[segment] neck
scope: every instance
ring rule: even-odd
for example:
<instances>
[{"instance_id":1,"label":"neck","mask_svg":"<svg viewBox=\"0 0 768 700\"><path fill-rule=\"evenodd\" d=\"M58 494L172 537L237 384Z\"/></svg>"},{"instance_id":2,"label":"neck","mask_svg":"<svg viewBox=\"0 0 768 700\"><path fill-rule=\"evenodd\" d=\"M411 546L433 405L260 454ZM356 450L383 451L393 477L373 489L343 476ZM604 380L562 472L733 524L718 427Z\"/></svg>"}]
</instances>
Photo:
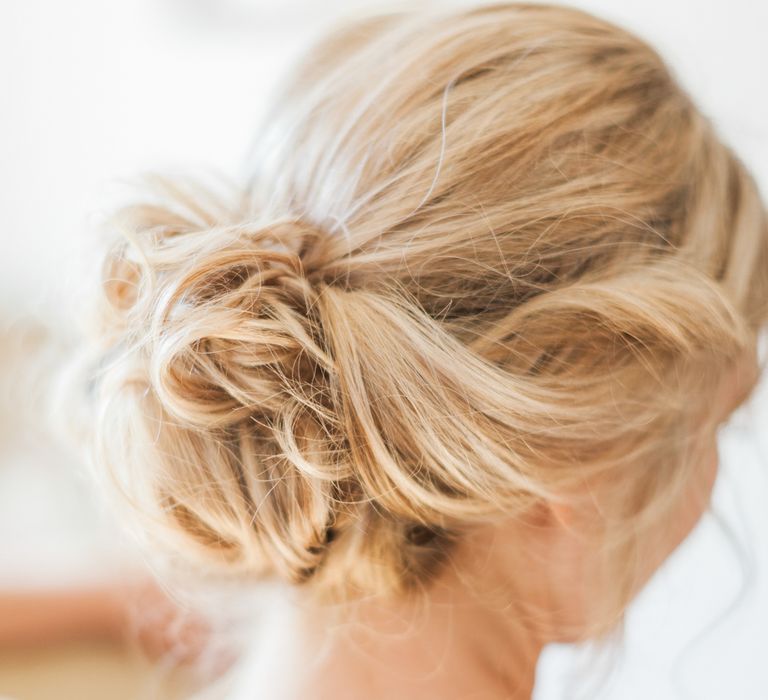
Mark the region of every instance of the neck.
<instances>
[{"instance_id":1,"label":"neck","mask_svg":"<svg viewBox=\"0 0 768 700\"><path fill-rule=\"evenodd\" d=\"M397 697L401 700L426 697L457 698L509 698L513 700L529 700L533 692L537 662L546 643L556 638L549 633L556 628L551 610L559 610L546 587L532 584L513 588L511 582L519 583L532 560L519 551L515 557L490 545L496 538L480 531L477 537L466 538L447 564L420 597L409 600L386 601L371 599L355 604L354 615L346 615L342 624L319 615L314 618L309 649L316 659L319 641L325 644L325 653L317 677L337 677L344 680L328 697L350 697L350 687L365 689L369 697Z\"/></svg>"}]
</instances>

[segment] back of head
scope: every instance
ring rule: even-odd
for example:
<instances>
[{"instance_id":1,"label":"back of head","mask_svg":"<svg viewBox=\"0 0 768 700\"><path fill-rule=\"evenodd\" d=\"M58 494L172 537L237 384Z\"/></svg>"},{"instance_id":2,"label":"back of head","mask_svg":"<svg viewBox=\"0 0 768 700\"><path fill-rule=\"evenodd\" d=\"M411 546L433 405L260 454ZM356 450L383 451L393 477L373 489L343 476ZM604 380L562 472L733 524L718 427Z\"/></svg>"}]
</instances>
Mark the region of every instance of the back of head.
<instances>
[{"instance_id":1,"label":"back of head","mask_svg":"<svg viewBox=\"0 0 768 700\"><path fill-rule=\"evenodd\" d=\"M97 458L145 519L147 529L203 564L252 577L276 576L305 586L321 597L346 598L364 593L402 594L426 584L465 526L521 512L540 499L567 499L583 482L600 477L615 485L617 523L605 533L623 546L667 505L685 480L690 431L721 371L751 345L768 312L768 223L754 181L650 47L630 33L581 11L545 5L502 4L479 9L373 18L344 28L321 42L299 67L259 134L251 182L228 204L182 184L160 181L160 200L122 210L119 224L129 235L112 249L105 264L102 331L106 349L95 389Z\"/></svg>"}]
</instances>

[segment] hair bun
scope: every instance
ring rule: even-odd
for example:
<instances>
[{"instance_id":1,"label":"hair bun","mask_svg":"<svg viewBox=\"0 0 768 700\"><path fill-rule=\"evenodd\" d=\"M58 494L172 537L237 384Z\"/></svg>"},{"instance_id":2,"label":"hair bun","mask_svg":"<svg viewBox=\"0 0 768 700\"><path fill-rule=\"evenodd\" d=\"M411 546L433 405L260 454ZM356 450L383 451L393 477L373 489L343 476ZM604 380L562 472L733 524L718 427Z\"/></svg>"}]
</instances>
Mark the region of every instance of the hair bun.
<instances>
[{"instance_id":1,"label":"hair bun","mask_svg":"<svg viewBox=\"0 0 768 700\"><path fill-rule=\"evenodd\" d=\"M462 366L462 346L410 301L385 292L343 287L326 280L327 233L302 221L281 221L257 227L233 224L213 226L205 215L185 216L176 200L161 207L136 206L121 212L126 239L108 253L103 285L112 350L103 369L96 431L100 462L111 467L123 492L145 494L138 507L154 519L153 532L168 545L198 552L205 562L215 561L251 572L273 571L295 582L328 576L327 590L397 588L405 583L404 571L415 578L436 564L441 542L450 538L446 514L487 512L497 489L492 479L473 483L464 457L474 434L458 403L449 408L455 442L453 451L428 453L429 467L416 476L410 466L423 429L447 407L437 384L418 407L411 404L433 367ZM456 397L466 394L451 369L444 379L457 384ZM397 562L381 566L384 551ZM337 562L318 573L319 564L330 559Z\"/></svg>"},{"instance_id":2,"label":"hair bun","mask_svg":"<svg viewBox=\"0 0 768 700\"><path fill-rule=\"evenodd\" d=\"M321 344L322 330L315 312L317 291L311 277L321 253L325 232L302 221L286 220L257 228L243 226L221 227L211 231L202 221L197 227L169 207L163 220L155 207L152 225L131 235L135 248L119 245L109 257L106 278L107 299L132 330L148 358L151 383L166 410L176 418L200 427L226 427L250 415L256 406L262 411L280 410L286 397L280 386L285 382L310 382L317 367L326 368L332 363ZM132 303L126 303L126 288L132 289Z\"/></svg>"}]
</instances>

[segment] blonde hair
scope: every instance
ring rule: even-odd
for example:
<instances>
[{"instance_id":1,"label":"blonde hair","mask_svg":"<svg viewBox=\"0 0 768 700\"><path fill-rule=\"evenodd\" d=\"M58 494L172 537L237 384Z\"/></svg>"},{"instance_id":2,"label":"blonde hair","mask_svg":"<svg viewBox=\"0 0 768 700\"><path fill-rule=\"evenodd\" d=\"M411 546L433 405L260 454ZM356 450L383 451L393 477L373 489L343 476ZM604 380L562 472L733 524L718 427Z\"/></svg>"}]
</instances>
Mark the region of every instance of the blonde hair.
<instances>
[{"instance_id":1,"label":"blonde hair","mask_svg":"<svg viewBox=\"0 0 768 700\"><path fill-rule=\"evenodd\" d=\"M616 507L602 543L619 565L616 591L629 587L628 545L675 500L689 474L693 427L719 377L754 341L768 311L768 222L754 180L651 48L633 34L584 12L563 7L509 3L476 9L384 16L359 21L335 32L309 52L266 120L253 155L253 179L229 200L180 180L156 179L158 199L123 209L115 221L125 235L107 254L103 280L100 369L94 380L96 458L170 551L236 576L275 577L302 585L320 598L348 600L363 594L405 595L426 585L466 526L522 512L540 499L563 500L593 480L612 484Z\"/></svg>"}]
</instances>

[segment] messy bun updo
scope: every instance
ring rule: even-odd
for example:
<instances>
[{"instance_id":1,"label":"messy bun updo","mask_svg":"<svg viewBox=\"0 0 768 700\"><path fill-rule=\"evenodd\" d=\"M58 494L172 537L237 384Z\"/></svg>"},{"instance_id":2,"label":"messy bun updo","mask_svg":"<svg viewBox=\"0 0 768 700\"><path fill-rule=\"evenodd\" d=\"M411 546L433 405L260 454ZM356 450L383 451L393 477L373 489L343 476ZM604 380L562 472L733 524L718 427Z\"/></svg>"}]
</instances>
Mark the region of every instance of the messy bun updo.
<instances>
[{"instance_id":1,"label":"messy bun updo","mask_svg":"<svg viewBox=\"0 0 768 700\"><path fill-rule=\"evenodd\" d=\"M124 235L110 250L103 267L100 368L94 382L96 460L163 543L186 558L242 576L273 577L305 585L322 597L346 598L367 593L401 594L426 584L464 528L488 518L515 516L540 499L566 500L583 484L599 477L615 486L615 510L605 534L615 550L663 512L687 478L692 431L719 376L754 340L768 312L768 223L754 181L648 45L620 28L576 10L542 5L504 4L481 9L384 17L351 24L320 43L301 65L259 133L250 182L228 200L183 182L157 179L152 199L121 211L115 221Z\"/></svg>"}]
</instances>

